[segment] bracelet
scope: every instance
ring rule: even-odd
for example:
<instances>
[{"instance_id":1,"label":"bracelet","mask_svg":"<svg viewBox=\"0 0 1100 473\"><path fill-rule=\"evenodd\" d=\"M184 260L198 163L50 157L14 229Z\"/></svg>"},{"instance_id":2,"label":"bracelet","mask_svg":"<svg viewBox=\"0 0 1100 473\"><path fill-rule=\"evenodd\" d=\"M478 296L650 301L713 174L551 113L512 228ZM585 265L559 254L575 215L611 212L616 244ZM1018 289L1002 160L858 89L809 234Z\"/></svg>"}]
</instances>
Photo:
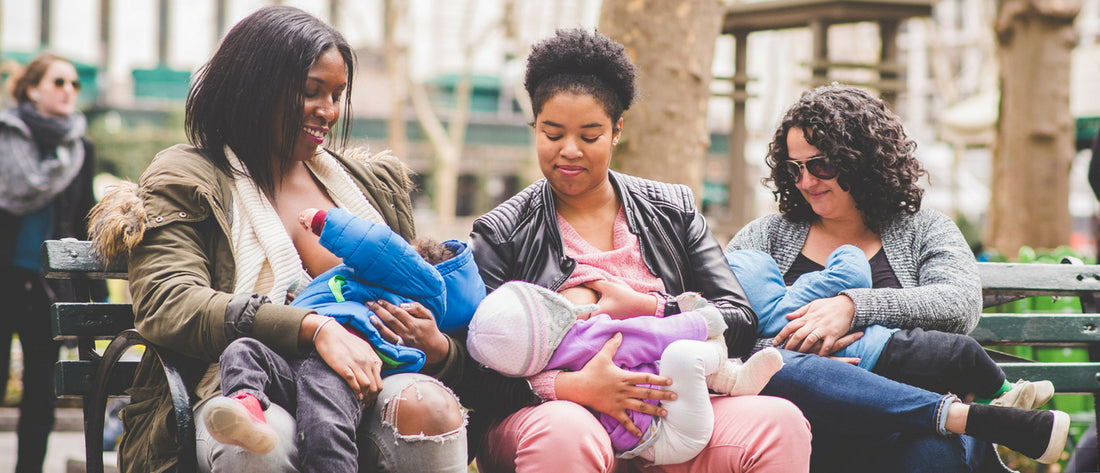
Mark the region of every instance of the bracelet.
<instances>
[{"instance_id":1,"label":"bracelet","mask_svg":"<svg viewBox=\"0 0 1100 473\"><path fill-rule=\"evenodd\" d=\"M315 343L317 337L321 329L328 323L334 320L334 319L330 317L326 317L326 320L321 323L317 328L312 338L312 342Z\"/></svg>"}]
</instances>

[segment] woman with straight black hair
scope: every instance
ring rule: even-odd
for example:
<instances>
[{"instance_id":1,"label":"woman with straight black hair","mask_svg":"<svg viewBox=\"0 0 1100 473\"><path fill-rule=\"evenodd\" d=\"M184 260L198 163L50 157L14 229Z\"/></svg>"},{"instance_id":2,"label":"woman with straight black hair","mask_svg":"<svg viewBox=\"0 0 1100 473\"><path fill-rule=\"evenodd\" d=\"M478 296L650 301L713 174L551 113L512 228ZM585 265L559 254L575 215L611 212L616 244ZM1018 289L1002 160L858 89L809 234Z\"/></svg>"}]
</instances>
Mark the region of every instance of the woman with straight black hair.
<instances>
[{"instance_id":1,"label":"woman with straight black hair","mask_svg":"<svg viewBox=\"0 0 1100 473\"><path fill-rule=\"evenodd\" d=\"M370 344L329 317L287 303L315 277L341 262L296 220L301 209L339 207L375 223L387 225L407 240L415 235L405 166L393 156L342 156L324 148L348 104L354 69L353 52L341 34L321 21L293 7L265 7L239 22L227 35L213 57L196 75L186 105L186 126L191 145L178 145L160 152L136 186L119 187L92 212L92 231L97 248L106 259L128 256L136 328L152 342L200 361L201 379L189 380L189 387L200 400L195 407L199 471L383 471L466 471L466 421L455 396L440 380L453 376L464 357L461 346L437 330L432 314L420 304L370 304L378 319L407 345L424 351L427 361L421 373L404 373L381 378L382 361ZM222 399L218 359L233 340L248 340L283 358L312 366L294 373L295 393L257 394L235 406L244 425L260 425L275 431L278 439L270 454L258 454L239 445L214 441L204 422L209 399ZM156 358L146 355L136 373L131 405L123 411L124 427L119 459L122 472L159 471L174 465L175 450L169 391ZM334 417L302 414L297 392L331 393L332 403L358 399L363 409L351 408L353 429L333 434ZM345 144L350 123L347 112L335 142ZM318 431L346 441L319 441Z\"/></svg>"}]
</instances>

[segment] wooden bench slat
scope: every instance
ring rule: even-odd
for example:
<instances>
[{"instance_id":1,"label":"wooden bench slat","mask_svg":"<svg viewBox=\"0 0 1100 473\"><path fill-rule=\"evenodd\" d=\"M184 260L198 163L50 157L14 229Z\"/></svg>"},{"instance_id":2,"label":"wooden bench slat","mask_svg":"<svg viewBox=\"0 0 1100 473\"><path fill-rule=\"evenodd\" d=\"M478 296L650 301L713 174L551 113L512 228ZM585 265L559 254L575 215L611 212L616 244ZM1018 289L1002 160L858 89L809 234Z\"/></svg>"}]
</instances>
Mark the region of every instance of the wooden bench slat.
<instances>
[{"instance_id":1,"label":"wooden bench slat","mask_svg":"<svg viewBox=\"0 0 1100 473\"><path fill-rule=\"evenodd\" d=\"M978 263L978 271L982 283L984 295L1017 295L1022 294L1027 296L1048 295L1074 295L1079 292L1100 292L1100 265L1045 264L1037 263L984 263Z\"/></svg>"},{"instance_id":2,"label":"wooden bench slat","mask_svg":"<svg viewBox=\"0 0 1100 473\"><path fill-rule=\"evenodd\" d=\"M1100 342L1100 314L1015 314L987 313L982 315L978 325L969 335L983 344L1026 344L1049 343L1093 343Z\"/></svg>"},{"instance_id":3,"label":"wooden bench slat","mask_svg":"<svg viewBox=\"0 0 1100 473\"><path fill-rule=\"evenodd\" d=\"M1059 362L1053 363L1041 362L1033 363L999 363L1007 378L1010 382L1018 379L1037 380L1048 379L1054 384L1057 394L1071 393L1092 394L1100 389L1100 380L1097 379L1100 374L1100 362Z\"/></svg>"},{"instance_id":4,"label":"wooden bench slat","mask_svg":"<svg viewBox=\"0 0 1100 473\"><path fill-rule=\"evenodd\" d=\"M90 391L91 381L95 373L96 366L89 360L62 360L57 363L55 371L55 378L56 394L60 397L79 397L86 396ZM138 361L119 361L113 368L107 383L107 395L118 396L125 395L125 390L131 386L134 374L138 366Z\"/></svg>"},{"instance_id":5,"label":"wooden bench slat","mask_svg":"<svg viewBox=\"0 0 1100 473\"><path fill-rule=\"evenodd\" d=\"M134 317L131 304L105 303L55 303L51 308L51 323L54 337L83 337L112 338L123 330L134 327Z\"/></svg>"},{"instance_id":6,"label":"wooden bench slat","mask_svg":"<svg viewBox=\"0 0 1100 473\"><path fill-rule=\"evenodd\" d=\"M41 247L42 262L47 278L62 279L128 279L128 274L124 262L117 262L108 267L91 253L91 241L80 241L68 239L62 240L47 240Z\"/></svg>"}]
</instances>

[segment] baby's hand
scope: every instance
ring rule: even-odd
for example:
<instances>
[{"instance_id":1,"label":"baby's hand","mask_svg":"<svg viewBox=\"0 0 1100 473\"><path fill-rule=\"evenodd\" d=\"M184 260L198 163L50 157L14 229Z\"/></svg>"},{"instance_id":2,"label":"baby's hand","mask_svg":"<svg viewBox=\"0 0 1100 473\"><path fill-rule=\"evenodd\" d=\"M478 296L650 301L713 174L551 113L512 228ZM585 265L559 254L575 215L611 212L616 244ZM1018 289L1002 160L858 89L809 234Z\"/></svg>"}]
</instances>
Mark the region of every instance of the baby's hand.
<instances>
[{"instance_id":1,"label":"baby's hand","mask_svg":"<svg viewBox=\"0 0 1100 473\"><path fill-rule=\"evenodd\" d=\"M302 228L319 236L324 225L324 219L327 212L314 208L307 208L299 213L298 220L299 223Z\"/></svg>"}]
</instances>

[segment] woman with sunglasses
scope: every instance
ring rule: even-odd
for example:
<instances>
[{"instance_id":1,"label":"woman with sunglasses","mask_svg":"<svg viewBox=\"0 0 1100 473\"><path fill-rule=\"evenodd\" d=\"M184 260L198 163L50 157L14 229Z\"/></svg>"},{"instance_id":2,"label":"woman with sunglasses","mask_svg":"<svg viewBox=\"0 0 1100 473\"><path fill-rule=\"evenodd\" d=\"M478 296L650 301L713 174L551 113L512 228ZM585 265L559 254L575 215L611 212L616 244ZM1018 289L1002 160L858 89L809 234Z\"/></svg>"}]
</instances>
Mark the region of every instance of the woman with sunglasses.
<instances>
[{"instance_id":1,"label":"woman with sunglasses","mask_svg":"<svg viewBox=\"0 0 1100 473\"><path fill-rule=\"evenodd\" d=\"M781 212L752 221L731 240L726 250L756 249L773 257L787 285L806 273L821 270L832 252L845 244L858 248L869 261L872 287L847 289L832 297L816 299L786 315L791 320L771 339L758 340L757 347L779 345L787 363L763 392L793 400L810 420L814 434L811 461L815 471L1004 471L989 440L1050 463L1062 452L1068 423L1064 413L964 403L951 394L938 394L894 381L821 356L833 355L864 335L862 329L875 325L903 329L921 339L917 344L890 339L873 372L933 377L958 347L959 335L975 328L981 308L981 294L973 256L955 224L940 212L920 208L923 192L917 182L926 172L913 154L916 146L906 135L899 119L879 100L861 89L833 84L808 91L787 111L771 142L767 162L772 174L763 180L772 185ZM933 422L935 429L913 428L913 423Z\"/></svg>"},{"instance_id":2,"label":"woman with sunglasses","mask_svg":"<svg viewBox=\"0 0 1100 473\"><path fill-rule=\"evenodd\" d=\"M85 238L83 218L93 204L92 181L94 154L92 146L84 137L86 126L85 118L75 107L80 85L75 68L71 63L55 55L43 53L26 65L21 74L13 74L15 107L0 111L0 217L5 223L0 230L0 298L10 310L0 320L0 388L7 384L11 342L14 333L19 333L23 355L23 390L17 434L19 439L16 472L41 471L54 418L53 367L58 358L58 343L52 340L48 312L53 300L72 300L75 296L71 283L44 280L39 257L39 248L44 240L66 237ZM97 298L105 297L105 285L96 284ZM0 389L0 401L5 391Z\"/></svg>"}]
</instances>

